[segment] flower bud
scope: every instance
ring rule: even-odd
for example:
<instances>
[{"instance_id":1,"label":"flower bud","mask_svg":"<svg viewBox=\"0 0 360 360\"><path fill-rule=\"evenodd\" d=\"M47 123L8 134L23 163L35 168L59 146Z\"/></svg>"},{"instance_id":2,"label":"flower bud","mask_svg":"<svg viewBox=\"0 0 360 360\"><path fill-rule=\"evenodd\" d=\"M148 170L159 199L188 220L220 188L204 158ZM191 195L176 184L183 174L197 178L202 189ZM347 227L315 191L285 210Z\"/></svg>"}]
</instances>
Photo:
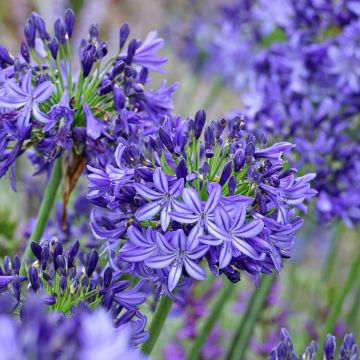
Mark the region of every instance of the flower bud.
<instances>
[{"instance_id":1,"label":"flower bud","mask_svg":"<svg viewBox=\"0 0 360 360\"><path fill-rule=\"evenodd\" d=\"M72 9L69 8L65 10L65 17L64 15L65 23L66 32L68 35L69 39L71 38L73 33L75 22L75 15Z\"/></svg>"},{"instance_id":2,"label":"flower bud","mask_svg":"<svg viewBox=\"0 0 360 360\"><path fill-rule=\"evenodd\" d=\"M4 46L0 45L0 61L5 63L9 65L13 65L14 64L14 60L10 55L8 51Z\"/></svg>"},{"instance_id":3,"label":"flower bud","mask_svg":"<svg viewBox=\"0 0 360 360\"><path fill-rule=\"evenodd\" d=\"M230 161L225 165L220 178L219 183L222 186L226 183L230 176L232 171L232 161Z\"/></svg>"},{"instance_id":4,"label":"flower bud","mask_svg":"<svg viewBox=\"0 0 360 360\"><path fill-rule=\"evenodd\" d=\"M125 107L126 102L126 98L124 92L118 86L114 86L113 90L114 100L114 106L118 113L119 112Z\"/></svg>"},{"instance_id":5,"label":"flower bud","mask_svg":"<svg viewBox=\"0 0 360 360\"><path fill-rule=\"evenodd\" d=\"M60 19L55 20L54 29L55 36L59 42L60 44L64 44L66 41L66 28L64 22Z\"/></svg>"},{"instance_id":6,"label":"flower bud","mask_svg":"<svg viewBox=\"0 0 360 360\"><path fill-rule=\"evenodd\" d=\"M29 47L34 48L35 46L35 41L36 29L33 21L30 17L26 22L24 29L24 35L27 43Z\"/></svg>"},{"instance_id":7,"label":"flower bud","mask_svg":"<svg viewBox=\"0 0 360 360\"><path fill-rule=\"evenodd\" d=\"M119 33L120 36L118 37L120 38L119 43L119 49L121 50L125 44L128 38L130 31L129 27L127 23L125 23L121 25Z\"/></svg>"},{"instance_id":8,"label":"flower bud","mask_svg":"<svg viewBox=\"0 0 360 360\"><path fill-rule=\"evenodd\" d=\"M200 109L196 114L195 116L194 123L194 134L196 139L199 139L200 137L205 124L206 118L206 114L204 110Z\"/></svg>"},{"instance_id":9,"label":"flower bud","mask_svg":"<svg viewBox=\"0 0 360 360\"><path fill-rule=\"evenodd\" d=\"M29 63L30 61L30 56L29 49L25 42L23 42L21 43L20 52L26 62Z\"/></svg>"},{"instance_id":10,"label":"flower bud","mask_svg":"<svg viewBox=\"0 0 360 360\"><path fill-rule=\"evenodd\" d=\"M32 265L29 269L29 278L31 286L34 291L36 291L40 288L38 272L36 268L33 266Z\"/></svg>"},{"instance_id":11,"label":"flower bud","mask_svg":"<svg viewBox=\"0 0 360 360\"><path fill-rule=\"evenodd\" d=\"M167 148L169 152L174 153L174 145L172 140L170 136L166 130L162 127L160 127L159 132L159 136L163 145Z\"/></svg>"},{"instance_id":12,"label":"flower bud","mask_svg":"<svg viewBox=\"0 0 360 360\"><path fill-rule=\"evenodd\" d=\"M99 258L98 253L95 249L92 249L89 256L87 266L86 273L88 277L91 277L97 265L98 261Z\"/></svg>"},{"instance_id":13,"label":"flower bud","mask_svg":"<svg viewBox=\"0 0 360 360\"><path fill-rule=\"evenodd\" d=\"M53 59L56 60L58 52L59 44L58 40L55 38L53 38L48 44L49 49L51 53Z\"/></svg>"}]
</instances>

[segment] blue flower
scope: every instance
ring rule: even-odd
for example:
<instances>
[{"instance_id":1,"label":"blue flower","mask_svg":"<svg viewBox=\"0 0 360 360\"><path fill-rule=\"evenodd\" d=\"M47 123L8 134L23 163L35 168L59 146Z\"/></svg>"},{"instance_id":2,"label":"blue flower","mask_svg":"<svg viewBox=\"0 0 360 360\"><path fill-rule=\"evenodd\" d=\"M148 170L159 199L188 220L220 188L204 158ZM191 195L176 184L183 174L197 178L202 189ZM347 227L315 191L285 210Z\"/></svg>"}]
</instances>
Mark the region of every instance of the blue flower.
<instances>
[{"instance_id":1,"label":"blue flower","mask_svg":"<svg viewBox=\"0 0 360 360\"><path fill-rule=\"evenodd\" d=\"M219 260L219 268L221 269L227 266L231 261L234 255L243 254L253 259L257 260L261 259L259 252L251 241L250 239L259 234L264 229L264 223L259 219L253 220L245 224L246 214L246 207L241 205L236 207L233 218L231 218L227 211L222 207L217 207L214 213L215 223L218 228L215 232L211 232L215 235L203 235L199 237L200 242L204 243L211 246L221 245Z\"/></svg>"},{"instance_id":2,"label":"blue flower","mask_svg":"<svg viewBox=\"0 0 360 360\"><path fill-rule=\"evenodd\" d=\"M161 211L160 221L163 231L166 231L169 225L170 221L169 213L171 212L175 199L183 192L184 186L184 179L177 180L172 186L169 186L168 180L166 174L159 167L154 171L153 178L153 184L156 190L153 189L146 184L136 183L133 185L137 193L144 198L152 201L141 207L136 211L135 216L139 221L151 219Z\"/></svg>"},{"instance_id":3,"label":"blue flower","mask_svg":"<svg viewBox=\"0 0 360 360\"><path fill-rule=\"evenodd\" d=\"M202 258L208 250L208 246L204 245L196 246L196 243L192 237L187 237L182 229L179 229L169 234L169 240L159 233L157 233L157 238L159 246L163 254L153 256L144 262L149 267L156 269L162 269L171 266L168 277L168 287L171 292L176 287L180 279L184 267L190 277L197 280L204 280L206 277L206 272L194 261L201 258Z\"/></svg>"},{"instance_id":4,"label":"blue flower","mask_svg":"<svg viewBox=\"0 0 360 360\"><path fill-rule=\"evenodd\" d=\"M20 86L12 79L7 80L4 85L5 91L5 95L0 97L0 106L12 109L20 109L16 116L17 118L17 127L20 134L25 134L27 131L30 124L30 117L33 113L34 118L40 121L48 122L50 118L39 109L39 104L45 102L51 95L55 89L55 86L49 81L44 82L35 87L32 86L32 71L29 70L24 76Z\"/></svg>"},{"instance_id":5,"label":"blue flower","mask_svg":"<svg viewBox=\"0 0 360 360\"><path fill-rule=\"evenodd\" d=\"M202 235L205 230L216 232L216 227L214 221L214 212L220 200L221 194L221 186L217 184L210 189L208 200L205 202L202 201L197 191L191 188L185 188L182 194L183 202L177 202L175 205L175 211L170 213L170 217L177 222L187 224L197 224L192 228L191 234L197 234Z\"/></svg>"}]
</instances>

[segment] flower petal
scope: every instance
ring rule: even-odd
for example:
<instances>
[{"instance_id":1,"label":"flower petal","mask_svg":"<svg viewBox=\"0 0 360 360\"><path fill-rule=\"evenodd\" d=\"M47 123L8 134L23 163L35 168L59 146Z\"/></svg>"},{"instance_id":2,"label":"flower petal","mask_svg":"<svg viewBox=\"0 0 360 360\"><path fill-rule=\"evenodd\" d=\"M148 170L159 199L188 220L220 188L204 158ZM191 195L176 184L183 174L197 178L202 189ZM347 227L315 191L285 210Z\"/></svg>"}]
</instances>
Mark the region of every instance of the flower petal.
<instances>
[{"instance_id":1,"label":"flower petal","mask_svg":"<svg viewBox=\"0 0 360 360\"><path fill-rule=\"evenodd\" d=\"M200 266L190 259L186 257L184 261L184 265L187 272L190 277L197 280L202 280L206 279L206 273Z\"/></svg>"},{"instance_id":2,"label":"flower petal","mask_svg":"<svg viewBox=\"0 0 360 360\"><path fill-rule=\"evenodd\" d=\"M24 76L21 85L21 89L25 92L23 93L31 94L32 90L32 82L31 84L32 78L32 70L28 70L28 71Z\"/></svg>"},{"instance_id":3,"label":"flower petal","mask_svg":"<svg viewBox=\"0 0 360 360\"><path fill-rule=\"evenodd\" d=\"M184 179L179 179L173 184L170 190L170 194L174 197L176 198L177 197L183 192L184 186Z\"/></svg>"},{"instance_id":4,"label":"flower petal","mask_svg":"<svg viewBox=\"0 0 360 360\"><path fill-rule=\"evenodd\" d=\"M40 110L37 103L36 102L33 106L32 112L35 119L43 123L48 123L52 121L52 119Z\"/></svg>"},{"instance_id":5,"label":"flower petal","mask_svg":"<svg viewBox=\"0 0 360 360\"><path fill-rule=\"evenodd\" d=\"M145 184L137 183L133 184L133 185L137 193L143 197L144 198L150 200L157 200L162 198L163 196L164 195L152 189L146 185Z\"/></svg>"},{"instance_id":6,"label":"flower petal","mask_svg":"<svg viewBox=\"0 0 360 360\"><path fill-rule=\"evenodd\" d=\"M230 218L227 212L223 207L219 206L215 209L214 213L214 217L215 223L220 229L226 230L229 230L230 226Z\"/></svg>"},{"instance_id":7,"label":"flower petal","mask_svg":"<svg viewBox=\"0 0 360 360\"><path fill-rule=\"evenodd\" d=\"M157 255L153 256L149 259L145 261L145 265L151 268L158 269L164 268L170 265L176 258L176 254L164 254L160 255Z\"/></svg>"},{"instance_id":8,"label":"flower petal","mask_svg":"<svg viewBox=\"0 0 360 360\"><path fill-rule=\"evenodd\" d=\"M176 287L180 279L182 272L182 266L179 261L178 263L177 261L176 265L172 266L168 276L168 287L170 291L174 290Z\"/></svg>"},{"instance_id":9,"label":"flower petal","mask_svg":"<svg viewBox=\"0 0 360 360\"><path fill-rule=\"evenodd\" d=\"M168 188L168 182L167 178L165 174L162 170L161 168L156 168L153 175L153 180L154 184L158 191L162 192L163 193L168 193L169 189Z\"/></svg>"},{"instance_id":10,"label":"flower petal","mask_svg":"<svg viewBox=\"0 0 360 360\"><path fill-rule=\"evenodd\" d=\"M202 210L202 204L200 198L198 194L194 189L190 188L185 188L182 194L183 200L188 207L196 213L200 213Z\"/></svg>"},{"instance_id":11,"label":"flower petal","mask_svg":"<svg viewBox=\"0 0 360 360\"><path fill-rule=\"evenodd\" d=\"M219 201L221 196L221 186L217 184L212 188L212 189L209 195L209 197L207 201L206 202L204 210L205 213L212 213L215 209L218 204Z\"/></svg>"},{"instance_id":12,"label":"flower petal","mask_svg":"<svg viewBox=\"0 0 360 360\"><path fill-rule=\"evenodd\" d=\"M157 202L152 202L148 203L138 209L135 214L136 219L140 221L147 220L152 218L157 214L158 214L161 209L160 204L159 206Z\"/></svg>"},{"instance_id":13,"label":"flower petal","mask_svg":"<svg viewBox=\"0 0 360 360\"><path fill-rule=\"evenodd\" d=\"M55 86L49 81L45 81L47 82L42 83L36 87L36 88L33 93L33 96L36 102L41 103L47 100L52 94L55 89Z\"/></svg>"},{"instance_id":14,"label":"flower petal","mask_svg":"<svg viewBox=\"0 0 360 360\"><path fill-rule=\"evenodd\" d=\"M230 242L224 242L224 243L221 249L219 259L219 268L221 269L227 266L230 262L232 258L232 251L231 246L232 246Z\"/></svg>"},{"instance_id":15,"label":"flower petal","mask_svg":"<svg viewBox=\"0 0 360 360\"><path fill-rule=\"evenodd\" d=\"M171 210L171 204L169 203L162 209L161 213L160 220L161 227L164 232L166 231L170 223L171 218L170 218L169 214Z\"/></svg>"},{"instance_id":16,"label":"flower petal","mask_svg":"<svg viewBox=\"0 0 360 360\"><path fill-rule=\"evenodd\" d=\"M245 241L235 236L233 236L233 245L242 253L256 260L258 260L260 257L256 250L249 244Z\"/></svg>"},{"instance_id":17,"label":"flower petal","mask_svg":"<svg viewBox=\"0 0 360 360\"><path fill-rule=\"evenodd\" d=\"M248 238L253 237L257 235L262 231L264 227L264 223L259 219L255 219L244 225L239 229L233 231L234 234L239 237L244 238Z\"/></svg>"},{"instance_id":18,"label":"flower petal","mask_svg":"<svg viewBox=\"0 0 360 360\"><path fill-rule=\"evenodd\" d=\"M180 223L189 224L197 222L198 218L198 215L190 214L192 213L174 212L170 212L169 214L172 219Z\"/></svg>"},{"instance_id":19,"label":"flower petal","mask_svg":"<svg viewBox=\"0 0 360 360\"><path fill-rule=\"evenodd\" d=\"M163 235L157 232L156 235L156 240L160 250L167 254L172 254L176 253L177 249L170 243L168 241Z\"/></svg>"},{"instance_id":20,"label":"flower petal","mask_svg":"<svg viewBox=\"0 0 360 360\"><path fill-rule=\"evenodd\" d=\"M226 240L230 241L232 239L230 235L228 233L221 229L213 223L209 221L207 224L207 228L208 232L216 238L219 239L226 241Z\"/></svg>"},{"instance_id":21,"label":"flower petal","mask_svg":"<svg viewBox=\"0 0 360 360\"><path fill-rule=\"evenodd\" d=\"M146 246L146 242L145 240L144 235L139 229L132 225L127 229L127 235L129 239L130 242L138 247L144 247L145 244Z\"/></svg>"},{"instance_id":22,"label":"flower petal","mask_svg":"<svg viewBox=\"0 0 360 360\"><path fill-rule=\"evenodd\" d=\"M12 79L8 80L7 80L4 85L5 91L8 96L14 98L28 98L29 94L28 94Z\"/></svg>"},{"instance_id":23,"label":"flower petal","mask_svg":"<svg viewBox=\"0 0 360 360\"><path fill-rule=\"evenodd\" d=\"M199 245L196 249L190 252L189 250L187 253L187 257L191 259L192 260L200 259L201 258L208 252L209 248L208 246L204 245Z\"/></svg>"}]
</instances>

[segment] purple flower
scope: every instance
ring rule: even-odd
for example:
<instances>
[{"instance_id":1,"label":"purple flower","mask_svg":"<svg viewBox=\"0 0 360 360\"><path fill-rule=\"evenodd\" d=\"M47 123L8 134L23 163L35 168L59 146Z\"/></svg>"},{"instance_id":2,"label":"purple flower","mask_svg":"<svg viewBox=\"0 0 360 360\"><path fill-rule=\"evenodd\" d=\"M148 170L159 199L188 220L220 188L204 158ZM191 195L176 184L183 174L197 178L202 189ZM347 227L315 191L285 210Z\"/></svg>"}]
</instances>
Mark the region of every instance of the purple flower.
<instances>
[{"instance_id":1,"label":"purple flower","mask_svg":"<svg viewBox=\"0 0 360 360\"><path fill-rule=\"evenodd\" d=\"M41 122L45 122L49 121L48 116L41 111L38 104L45 102L50 97L56 87L49 81L44 82L35 87L32 86L32 72L30 69L24 76L20 86L12 79L7 80L4 85L5 91L5 95L0 97L0 106L12 109L20 109L17 114L17 127L20 134L25 134L30 124L30 117L33 113L34 118Z\"/></svg>"},{"instance_id":2,"label":"purple flower","mask_svg":"<svg viewBox=\"0 0 360 360\"><path fill-rule=\"evenodd\" d=\"M246 214L246 208L243 206L238 206L234 212L235 216L231 218L226 210L222 207L217 207L214 213L215 223L218 228L215 233L214 231L215 236L211 235L203 235L199 237L200 242L204 243L211 246L221 245L219 260L219 268L221 269L227 266L231 261L233 256L239 252L255 260L259 260L261 258L255 244L252 244L251 239L260 233L264 227L264 223L259 219L253 220L245 224Z\"/></svg>"},{"instance_id":3,"label":"purple flower","mask_svg":"<svg viewBox=\"0 0 360 360\"><path fill-rule=\"evenodd\" d=\"M142 197L151 201L137 210L135 214L136 218L140 221L144 220L151 219L161 211L160 221L163 231L166 231L170 222L170 218L169 213L171 212L175 199L180 196L184 188L184 179L177 180L172 186L169 186L168 180L166 174L159 167L154 171L153 178L153 184L156 190L152 189L146 184L136 183L133 185L137 193L141 195Z\"/></svg>"},{"instance_id":4,"label":"purple flower","mask_svg":"<svg viewBox=\"0 0 360 360\"><path fill-rule=\"evenodd\" d=\"M119 254L121 259L130 262L138 262L143 261L156 254L159 252L159 246L157 242L156 233L151 228L147 228L145 234L134 226L130 226L127 231L129 242L124 245L121 249Z\"/></svg>"},{"instance_id":5,"label":"purple flower","mask_svg":"<svg viewBox=\"0 0 360 360\"><path fill-rule=\"evenodd\" d=\"M107 135L106 130L107 126L105 122L103 120L96 118L95 117L90 108L88 104L84 103L83 106L86 122L86 132L87 136L94 140L95 140L99 139L102 134Z\"/></svg>"},{"instance_id":6,"label":"purple flower","mask_svg":"<svg viewBox=\"0 0 360 360\"><path fill-rule=\"evenodd\" d=\"M132 60L136 64L147 68L150 70L156 71L162 73L166 72L160 66L167 62L167 58L157 56L156 53L162 49L164 43L163 39L157 38L157 31L153 31L149 33L144 41L136 50Z\"/></svg>"},{"instance_id":7,"label":"purple flower","mask_svg":"<svg viewBox=\"0 0 360 360\"><path fill-rule=\"evenodd\" d=\"M168 240L161 234L157 232L157 238L159 246L163 254L153 256L144 262L149 267L156 269L162 269L171 266L171 267L168 277L168 287L170 291L174 290L180 279L184 267L190 277L197 280L204 280L206 277L206 273L194 260L200 259L205 255L208 250L208 246L202 245L196 246L196 243L192 237L186 237L186 236L183 230L179 229L169 234L170 239Z\"/></svg>"},{"instance_id":8,"label":"purple flower","mask_svg":"<svg viewBox=\"0 0 360 360\"><path fill-rule=\"evenodd\" d=\"M175 211L170 213L170 217L177 222L187 224L196 224L191 231L192 234L197 234L202 235L206 229L210 232L216 233L216 228L214 222L214 212L220 200L221 194L221 186L217 184L214 185L209 193L209 196L206 202L201 201L199 194L193 188L185 188L182 194L183 202L176 202L174 207Z\"/></svg>"}]
</instances>

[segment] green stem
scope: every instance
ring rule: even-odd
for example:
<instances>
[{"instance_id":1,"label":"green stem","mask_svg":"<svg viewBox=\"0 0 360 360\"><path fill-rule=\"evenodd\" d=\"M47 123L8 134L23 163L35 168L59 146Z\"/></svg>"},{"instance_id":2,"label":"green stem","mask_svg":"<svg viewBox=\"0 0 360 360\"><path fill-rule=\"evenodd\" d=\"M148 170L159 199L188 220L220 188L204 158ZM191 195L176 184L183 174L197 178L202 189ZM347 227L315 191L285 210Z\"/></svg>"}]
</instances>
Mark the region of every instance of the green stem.
<instances>
[{"instance_id":1,"label":"green stem","mask_svg":"<svg viewBox=\"0 0 360 360\"><path fill-rule=\"evenodd\" d=\"M27 257L32 257L31 247L31 243L34 242L38 243L42 236L50 214L54 204L57 192L61 179L61 158L58 158L55 162L52 171L50 179L45 191L44 196L42 200L34 229L30 238L28 242L22 258L22 263L20 271L20 275L26 275L25 261Z\"/></svg>"},{"instance_id":2,"label":"green stem","mask_svg":"<svg viewBox=\"0 0 360 360\"><path fill-rule=\"evenodd\" d=\"M211 85L210 90L207 96L204 101L202 108L207 112L209 112L215 102L215 98L219 95L222 89L223 89L224 83L221 77L216 77L213 81Z\"/></svg>"},{"instance_id":3,"label":"green stem","mask_svg":"<svg viewBox=\"0 0 360 360\"><path fill-rule=\"evenodd\" d=\"M201 328L197 337L190 350L188 355L187 360L196 360L200 358L199 355L202 348L220 315L222 314L222 310L227 302L231 297L232 293L236 287L234 284L227 280L223 288L216 300L212 309L211 314L207 318L205 322Z\"/></svg>"},{"instance_id":4,"label":"green stem","mask_svg":"<svg viewBox=\"0 0 360 360\"><path fill-rule=\"evenodd\" d=\"M149 327L149 332L150 336L148 340L142 345L141 349L144 354L150 355L157 341L168 314L172 306L173 300L165 295L163 295L157 307Z\"/></svg>"},{"instance_id":5,"label":"green stem","mask_svg":"<svg viewBox=\"0 0 360 360\"><path fill-rule=\"evenodd\" d=\"M329 248L324 264L322 271L321 280L323 281L327 281L331 276L335 263L336 255L338 251L338 247L341 235L342 235L344 229L344 225L341 221L335 228L331 238L330 248Z\"/></svg>"},{"instance_id":6,"label":"green stem","mask_svg":"<svg viewBox=\"0 0 360 360\"><path fill-rule=\"evenodd\" d=\"M327 319L320 338L319 349L322 349L324 344L325 336L331 332L334 328L335 324L341 313L343 305L348 295L354 284L358 278L360 270L360 252L359 252L354 262L352 263L350 271L345 281L344 286L338 294L332 307L329 315Z\"/></svg>"},{"instance_id":7,"label":"green stem","mask_svg":"<svg viewBox=\"0 0 360 360\"><path fill-rule=\"evenodd\" d=\"M240 360L244 358L248 345L250 339L257 321L264 307L267 298L271 290L272 286L276 278L276 274L270 275L272 276L266 275L262 276L258 290L254 290L252 295L248 302L246 311L238 328L233 338L231 346L228 354L226 358L228 360Z\"/></svg>"}]
</instances>

